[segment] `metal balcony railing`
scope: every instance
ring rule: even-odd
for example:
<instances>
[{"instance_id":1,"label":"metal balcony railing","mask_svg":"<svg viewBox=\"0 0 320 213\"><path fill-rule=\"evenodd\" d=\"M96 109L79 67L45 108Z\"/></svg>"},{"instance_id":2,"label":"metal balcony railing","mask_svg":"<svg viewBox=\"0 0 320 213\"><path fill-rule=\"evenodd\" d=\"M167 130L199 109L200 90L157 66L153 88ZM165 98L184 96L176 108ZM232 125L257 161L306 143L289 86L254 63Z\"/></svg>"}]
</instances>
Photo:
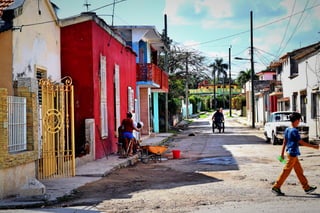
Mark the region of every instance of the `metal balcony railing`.
<instances>
[{"instance_id":1,"label":"metal balcony railing","mask_svg":"<svg viewBox=\"0 0 320 213\"><path fill-rule=\"evenodd\" d=\"M149 86L153 89L157 89L162 91L163 92L168 92L168 74L162 70L156 65L151 63L147 63L149 64L137 64L137 82L141 85Z\"/></svg>"}]
</instances>

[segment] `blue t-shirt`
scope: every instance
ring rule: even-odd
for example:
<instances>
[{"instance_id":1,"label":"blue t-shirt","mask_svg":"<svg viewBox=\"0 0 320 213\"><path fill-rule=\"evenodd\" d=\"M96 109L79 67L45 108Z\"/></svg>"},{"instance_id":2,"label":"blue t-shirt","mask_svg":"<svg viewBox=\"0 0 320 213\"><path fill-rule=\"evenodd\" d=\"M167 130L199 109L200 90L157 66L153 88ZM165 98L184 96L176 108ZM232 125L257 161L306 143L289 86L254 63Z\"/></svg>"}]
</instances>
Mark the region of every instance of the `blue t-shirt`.
<instances>
[{"instance_id":1,"label":"blue t-shirt","mask_svg":"<svg viewBox=\"0 0 320 213\"><path fill-rule=\"evenodd\" d=\"M287 143L286 144L286 150L290 155L291 156L295 157L299 155L300 155L299 144L299 142L301 138L299 133L297 129L292 127L288 127L285 131L284 133L285 139Z\"/></svg>"}]
</instances>

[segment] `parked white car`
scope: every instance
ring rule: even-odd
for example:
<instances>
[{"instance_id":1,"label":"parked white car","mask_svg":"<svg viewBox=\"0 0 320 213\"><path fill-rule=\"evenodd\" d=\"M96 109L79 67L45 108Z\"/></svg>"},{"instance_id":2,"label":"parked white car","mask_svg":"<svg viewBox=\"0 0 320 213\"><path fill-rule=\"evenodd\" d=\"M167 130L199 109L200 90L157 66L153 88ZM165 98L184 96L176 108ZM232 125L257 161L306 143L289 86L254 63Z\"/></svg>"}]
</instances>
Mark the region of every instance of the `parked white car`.
<instances>
[{"instance_id":1,"label":"parked white car","mask_svg":"<svg viewBox=\"0 0 320 213\"><path fill-rule=\"evenodd\" d=\"M278 111L280 112L275 112L270 115L269 122L265 123L264 130L264 134L266 138L267 142L269 142L274 145L283 143L284 136L284 132L286 128L291 126L291 123L289 117L293 112L289 111ZM301 138L302 139L307 142L309 141L309 128L306 123L305 123L301 121L298 127L297 128L299 131Z\"/></svg>"}]
</instances>

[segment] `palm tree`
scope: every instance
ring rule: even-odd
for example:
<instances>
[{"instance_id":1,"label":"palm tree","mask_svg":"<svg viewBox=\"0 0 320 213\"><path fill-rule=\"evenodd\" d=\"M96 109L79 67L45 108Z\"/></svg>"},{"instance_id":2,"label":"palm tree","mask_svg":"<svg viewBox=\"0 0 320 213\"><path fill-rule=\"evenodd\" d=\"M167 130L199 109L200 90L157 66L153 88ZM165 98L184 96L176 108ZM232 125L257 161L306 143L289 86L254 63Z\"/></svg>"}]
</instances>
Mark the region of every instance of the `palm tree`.
<instances>
[{"instance_id":1,"label":"palm tree","mask_svg":"<svg viewBox=\"0 0 320 213\"><path fill-rule=\"evenodd\" d=\"M247 69L246 71L240 71L236 80L236 81L242 88L245 84L245 83L251 79L251 69Z\"/></svg>"},{"instance_id":2,"label":"palm tree","mask_svg":"<svg viewBox=\"0 0 320 213\"><path fill-rule=\"evenodd\" d=\"M222 58L216 58L214 62L208 66L211 68L212 68L213 85L214 87L214 106L215 110L217 108L216 103L216 92L215 88L216 80L216 74L217 72L218 81L219 83L220 76L223 75L223 89L224 87L224 79L226 78L227 74L228 64L224 63Z\"/></svg>"}]
</instances>

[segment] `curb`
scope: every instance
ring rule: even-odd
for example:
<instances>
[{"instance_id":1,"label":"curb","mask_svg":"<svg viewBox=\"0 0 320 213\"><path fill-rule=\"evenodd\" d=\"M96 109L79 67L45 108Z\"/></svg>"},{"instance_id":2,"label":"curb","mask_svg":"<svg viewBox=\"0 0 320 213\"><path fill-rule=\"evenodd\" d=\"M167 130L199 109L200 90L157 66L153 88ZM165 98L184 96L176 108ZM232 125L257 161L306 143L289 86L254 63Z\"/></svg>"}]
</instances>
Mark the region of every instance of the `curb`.
<instances>
[{"instance_id":1,"label":"curb","mask_svg":"<svg viewBox=\"0 0 320 213\"><path fill-rule=\"evenodd\" d=\"M40 196L30 197L11 197L6 199L0 200L0 209L5 209L38 208L57 204L62 201L67 200L72 198L76 192L77 188L82 186L86 183L81 183L73 188L71 187L70 188L66 187L67 193L60 193L60 195L50 195L50 193L45 194ZM77 181L77 178L92 178L96 180L104 177L110 174L116 170L119 169L135 165L140 159L139 154L136 154L131 157L127 158L121 162L114 164L111 163L109 167L99 173L81 173L81 172L77 175L70 178L74 181ZM166 142L171 138L173 134L169 133L161 134L154 137L150 137L145 139L144 140L145 145L155 145L162 144ZM61 185L56 186L54 182L54 188L61 188ZM86 166L92 167L92 161L91 164ZM49 186L45 184L47 188Z\"/></svg>"},{"instance_id":2,"label":"curb","mask_svg":"<svg viewBox=\"0 0 320 213\"><path fill-rule=\"evenodd\" d=\"M76 188L75 188L64 194L64 195L52 198L47 194L41 195L43 196L27 197L14 197L6 199L0 200L0 208L1 210L8 209L35 208L39 208L44 206L48 206L58 204L59 202L67 200L73 198L73 197L76 192ZM110 174L115 170L135 165L139 160L139 156L137 154L127 159L124 162L120 163L112 168L97 176L95 177L99 177L102 178ZM78 175L74 177L88 177L91 175Z\"/></svg>"}]
</instances>

